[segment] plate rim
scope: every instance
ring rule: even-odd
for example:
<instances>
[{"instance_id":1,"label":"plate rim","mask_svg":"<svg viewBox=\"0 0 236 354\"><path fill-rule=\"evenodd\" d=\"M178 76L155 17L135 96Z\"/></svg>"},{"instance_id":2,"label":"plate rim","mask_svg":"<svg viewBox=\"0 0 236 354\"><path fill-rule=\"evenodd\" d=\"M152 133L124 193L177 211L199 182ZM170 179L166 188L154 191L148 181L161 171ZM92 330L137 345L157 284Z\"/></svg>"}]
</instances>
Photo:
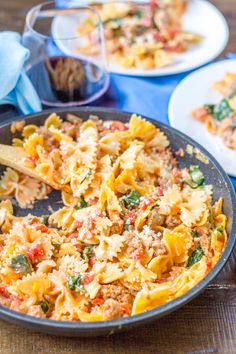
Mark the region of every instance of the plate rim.
<instances>
[{"instance_id":1,"label":"plate rim","mask_svg":"<svg viewBox=\"0 0 236 354\"><path fill-rule=\"evenodd\" d=\"M98 336L107 333L111 334L116 331L124 330L149 322L167 315L175 311L189 302L202 292L205 288L218 274L226 263L233 249L236 240L235 236L236 230L236 195L230 179L224 170L214 157L203 147L185 134L166 124L149 117L142 116L150 121L158 127L173 131L177 136L185 138L187 142L198 148L210 159L214 166L218 170L222 177L229 192L233 208L232 213L232 228L228 238L227 244L223 252L221 257L215 266L202 281L183 295L168 303L157 307L149 311L140 314L108 321L87 322L65 321L38 318L14 311L6 307L0 306L0 318L19 324L33 328L40 331L52 334L59 334L69 336ZM107 112L114 113L128 119L132 113L109 108L93 107L76 107L68 109L52 109L28 115L24 115L16 118L16 120L35 118L55 112L59 114L68 112L80 114L81 111L85 113L96 114ZM8 122L0 126L0 128L8 126L12 123ZM95 331L89 334L88 330Z\"/></svg>"},{"instance_id":2,"label":"plate rim","mask_svg":"<svg viewBox=\"0 0 236 354\"><path fill-rule=\"evenodd\" d=\"M168 68L168 66L163 68L158 68L150 70L132 69L124 69L114 66L108 66L108 73L115 74L123 76L138 77L159 77L172 76L178 74L185 73L192 70L199 68L215 59L221 54L228 44L230 32L229 31L229 26L227 21L225 17L218 7L213 4L207 0L193 0L196 2L203 5L203 6L207 6L211 9L221 22L224 28L224 39L219 47L210 55L209 55L207 59L202 60L196 65L189 65L184 69L179 69L174 65L171 69L166 72L161 72L162 69ZM62 47L57 44L59 49L63 52ZM53 27L52 36L54 31L55 25ZM60 39L56 41L60 44ZM64 52L68 55L68 51ZM74 5L73 3L70 5ZM84 3L81 4L84 5Z\"/></svg>"},{"instance_id":3,"label":"plate rim","mask_svg":"<svg viewBox=\"0 0 236 354\"><path fill-rule=\"evenodd\" d=\"M179 129L176 125L174 117L174 113L176 101L176 97L179 93L179 92L186 83L186 82L191 81L192 78L196 77L200 74L205 72L209 70L209 68L220 66L226 64L230 62L234 62L236 67L236 58L232 58L228 59L224 59L217 61L214 62L199 68L193 72L189 74L179 82L179 83L175 88L171 95L168 105L168 115L170 126L176 129ZM236 178L236 171L234 175L232 172L227 171L227 169L225 169L226 173L232 177ZM187 133L186 133L181 130L181 125L179 128L182 133L187 135Z\"/></svg>"}]
</instances>

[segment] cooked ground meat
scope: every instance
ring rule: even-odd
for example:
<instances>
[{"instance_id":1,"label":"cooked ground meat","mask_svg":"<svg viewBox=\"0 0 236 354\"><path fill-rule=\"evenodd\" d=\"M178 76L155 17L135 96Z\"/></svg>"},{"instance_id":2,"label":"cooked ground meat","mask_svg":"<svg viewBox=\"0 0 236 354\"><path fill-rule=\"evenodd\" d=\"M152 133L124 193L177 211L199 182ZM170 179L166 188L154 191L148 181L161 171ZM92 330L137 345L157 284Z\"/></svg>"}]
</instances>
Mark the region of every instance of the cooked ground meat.
<instances>
[{"instance_id":1,"label":"cooked ground meat","mask_svg":"<svg viewBox=\"0 0 236 354\"><path fill-rule=\"evenodd\" d=\"M113 224L112 225L111 229L110 230L110 234L122 234L124 225L124 221L119 217L119 215L114 214L111 220Z\"/></svg>"},{"instance_id":2,"label":"cooked ground meat","mask_svg":"<svg viewBox=\"0 0 236 354\"><path fill-rule=\"evenodd\" d=\"M132 237L128 243L127 253L129 257L133 257L131 256L135 253L133 252L139 252L141 254L145 253L144 252L144 248L143 244L141 240L135 237Z\"/></svg>"},{"instance_id":3,"label":"cooked ground meat","mask_svg":"<svg viewBox=\"0 0 236 354\"><path fill-rule=\"evenodd\" d=\"M110 299L114 299L118 301L120 303L125 303L132 304L133 300L133 296L130 293L128 289L120 284L109 284L107 285L102 285L100 292L101 292L101 297L105 300Z\"/></svg>"},{"instance_id":4,"label":"cooked ground meat","mask_svg":"<svg viewBox=\"0 0 236 354\"><path fill-rule=\"evenodd\" d=\"M36 131L38 134L42 134L44 138L45 144L45 149L48 151L50 151L54 149L59 147L60 143L56 140L48 130L46 127L42 126L39 126Z\"/></svg>"},{"instance_id":5,"label":"cooked ground meat","mask_svg":"<svg viewBox=\"0 0 236 354\"><path fill-rule=\"evenodd\" d=\"M160 226L164 225L165 219L166 218L162 215L160 215L157 209L153 209L150 213L149 216L149 220L148 224L149 224L151 229L155 231L159 231L158 226Z\"/></svg>"},{"instance_id":6,"label":"cooked ground meat","mask_svg":"<svg viewBox=\"0 0 236 354\"><path fill-rule=\"evenodd\" d=\"M122 317L123 314L123 310L118 301L117 301L113 299L107 299L104 304L103 307L105 320L109 320L116 319Z\"/></svg>"},{"instance_id":7,"label":"cooked ground meat","mask_svg":"<svg viewBox=\"0 0 236 354\"><path fill-rule=\"evenodd\" d=\"M170 228L170 229L174 228L179 225L181 224L180 216L178 215L168 215L166 218L165 223L166 227Z\"/></svg>"},{"instance_id":8,"label":"cooked ground meat","mask_svg":"<svg viewBox=\"0 0 236 354\"><path fill-rule=\"evenodd\" d=\"M61 128L62 132L71 137L74 139L78 138L77 137L77 133L78 129L76 128L75 124L65 121L64 121Z\"/></svg>"}]
</instances>

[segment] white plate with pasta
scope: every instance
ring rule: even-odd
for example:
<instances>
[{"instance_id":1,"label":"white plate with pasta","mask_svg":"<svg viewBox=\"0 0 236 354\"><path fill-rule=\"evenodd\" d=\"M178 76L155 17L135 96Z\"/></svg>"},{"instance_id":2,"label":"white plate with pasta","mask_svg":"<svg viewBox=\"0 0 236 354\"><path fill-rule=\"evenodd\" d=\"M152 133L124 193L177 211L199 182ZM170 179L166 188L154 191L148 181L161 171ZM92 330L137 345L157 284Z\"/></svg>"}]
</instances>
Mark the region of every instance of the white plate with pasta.
<instances>
[{"instance_id":1,"label":"white plate with pasta","mask_svg":"<svg viewBox=\"0 0 236 354\"><path fill-rule=\"evenodd\" d=\"M234 122L235 112L235 107L232 101L234 97L229 98L235 91L234 87L236 71L236 59L231 60L225 60L212 64L197 71L185 78L177 87L171 98L169 105L169 117L171 125L196 140L208 150L219 162L229 175L236 177L236 143ZM199 117L209 106L222 107L223 102L223 110L225 99L228 103L228 98L232 107L227 105L231 118L227 118L227 110L224 118L216 114L214 119L208 115L205 120L205 125L203 121L205 117ZM198 119L193 118L198 114ZM229 121L229 126L224 126ZM227 92L224 93L227 87Z\"/></svg>"},{"instance_id":2,"label":"white plate with pasta","mask_svg":"<svg viewBox=\"0 0 236 354\"><path fill-rule=\"evenodd\" d=\"M223 16L217 8L208 1L200 0L190 0L186 9L182 10L182 22L176 19L181 15L177 14L174 21L178 22L175 28L181 28L180 32L174 34L173 40L159 33L156 29L151 40L151 33L132 36L132 44L128 40L123 44L123 39L126 34L123 33L119 43L115 42L113 36L110 40L106 34L108 53L108 57L110 64L110 72L126 75L137 76L162 76L175 74L188 71L201 66L217 57L223 50L227 44L229 33L227 23ZM78 28L79 19L75 16L58 15L54 20L52 27L52 33L60 50L67 55L75 56L81 58L76 41L66 41L57 38L74 38L78 35L78 43L80 43ZM178 3L186 4L186 0L177 0ZM146 36L151 43L144 45L143 42L147 41ZM126 21L123 15L122 21ZM92 48L92 42L88 47ZM128 27L125 22L124 28ZM114 25L112 21L112 32ZM114 27L117 28L117 22ZM144 41L141 35L145 37ZM176 8L173 6L172 11ZM110 34L111 28L108 29ZM171 30L173 33L173 25ZM153 27L151 31L153 33Z\"/></svg>"}]
</instances>

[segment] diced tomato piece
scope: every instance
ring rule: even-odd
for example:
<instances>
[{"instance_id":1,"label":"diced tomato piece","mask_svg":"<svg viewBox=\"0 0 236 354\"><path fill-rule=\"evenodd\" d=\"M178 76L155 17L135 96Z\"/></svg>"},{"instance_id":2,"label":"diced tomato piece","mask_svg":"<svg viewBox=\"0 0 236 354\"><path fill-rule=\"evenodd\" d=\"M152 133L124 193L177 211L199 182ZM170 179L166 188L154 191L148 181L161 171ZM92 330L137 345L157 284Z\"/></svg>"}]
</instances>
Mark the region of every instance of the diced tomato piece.
<instances>
[{"instance_id":1,"label":"diced tomato piece","mask_svg":"<svg viewBox=\"0 0 236 354\"><path fill-rule=\"evenodd\" d=\"M136 214L134 213L136 212L129 211L125 214L125 218L129 219L131 225L134 225L135 221Z\"/></svg>"},{"instance_id":2,"label":"diced tomato piece","mask_svg":"<svg viewBox=\"0 0 236 354\"><path fill-rule=\"evenodd\" d=\"M178 168L174 168L172 172L173 176L174 177L176 182L179 183L181 182L182 175L181 170L177 169Z\"/></svg>"},{"instance_id":3,"label":"diced tomato piece","mask_svg":"<svg viewBox=\"0 0 236 354\"><path fill-rule=\"evenodd\" d=\"M94 230L96 225L96 222L94 218L93 217L89 217L88 220L88 231L90 231L90 232Z\"/></svg>"},{"instance_id":4,"label":"diced tomato piece","mask_svg":"<svg viewBox=\"0 0 236 354\"><path fill-rule=\"evenodd\" d=\"M177 44L175 46L165 45L164 48L166 51L171 52L182 53L185 49L181 43Z\"/></svg>"},{"instance_id":5,"label":"diced tomato piece","mask_svg":"<svg viewBox=\"0 0 236 354\"><path fill-rule=\"evenodd\" d=\"M42 231L40 232L44 233L48 232L48 227L46 225L40 224L38 225L36 225L36 230L38 231Z\"/></svg>"},{"instance_id":6,"label":"diced tomato piece","mask_svg":"<svg viewBox=\"0 0 236 354\"><path fill-rule=\"evenodd\" d=\"M79 220L76 220L75 223L76 228L81 228L83 224L83 221Z\"/></svg>"},{"instance_id":7,"label":"diced tomato piece","mask_svg":"<svg viewBox=\"0 0 236 354\"><path fill-rule=\"evenodd\" d=\"M94 265L96 261L94 257L93 257L89 259L88 263L91 268L93 265Z\"/></svg>"},{"instance_id":8,"label":"diced tomato piece","mask_svg":"<svg viewBox=\"0 0 236 354\"><path fill-rule=\"evenodd\" d=\"M207 259L207 262L206 262L208 270L211 270L213 266L212 265L212 260L211 259Z\"/></svg>"},{"instance_id":9,"label":"diced tomato piece","mask_svg":"<svg viewBox=\"0 0 236 354\"><path fill-rule=\"evenodd\" d=\"M139 249L135 250L132 254L132 256L133 260L138 261L136 260L140 260L144 257L144 253L142 249Z\"/></svg>"},{"instance_id":10,"label":"diced tomato piece","mask_svg":"<svg viewBox=\"0 0 236 354\"><path fill-rule=\"evenodd\" d=\"M29 261L34 262L35 259L39 257L44 255L44 253L45 253L43 248L42 245L38 244L36 244L32 245L26 252L26 256L31 260Z\"/></svg>"},{"instance_id":11,"label":"diced tomato piece","mask_svg":"<svg viewBox=\"0 0 236 354\"><path fill-rule=\"evenodd\" d=\"M124 313L129 315L131 312L131 308L130 304L126 303L122 303L121 305L120 303L120 306Z\"/></svg>"},{"instance_id":12,"label":"diced tomato piece","mask_svg":"<svg viewBox=\"0 0 236 354\"><path fill-rule=\"evenodd\" d=\"M150 8L154 10L154 8L155 10L158 5L158 1L156 0L150 0L149 5L150 3Z\"/></svg>"},{"instance_id":13,"label":"diced tomato piece","mask_svg":"<svg viewBox=\"0 0 236 354\"><path fill-rule=\"evenodd\" d=\"M3 284L0 284L0 295L5 296L3 297L8 298L12 295L11 294L7 289L7 285Z\"/></svg>"},{"instance_id":14,"label":"diced tomato piece","mask_svg":"<svg viewBox=\"0 0 236 354\"><path fill-rule=\"evenodd\" d=\"M163 196L164 195L164 191L162 187L158 186L157 189L157 195L159 196Z\"/></svg>"},{"instance_id":15,"label":"diced tomato piece","mask_svg":"<svg viewBox=\"0 0 236 354\"><path fill-rule=\"evenodd\" d=\"M92 282L94 278L94 276L88 273L86 273L82 276L81 281L83 285L86 285Z\"/></svg>"},{"instance_id":16,"label":"diced tomato piece","mask_svg":"<svg viewBox=\"0 0 236 354\"><path fill-rule=\"evenodd\" d=\"M157 31L155 31L155 33L153 35L154 39L158 42L160 42L161 40L161 43L164 39L162 35Z\"/></svg>"},{"instance_id":17,"label":"diced tomato piece","mask_svg":"<svg viewBox=\"0 0 236 354\"><path fill-rule=\"evenodd\" d=\"M99 306L103 304L104 303L104 299L102 298L96 298L91 301L94 306Z\"/></svg>"},{"instance_id":18,"label":"diced tomato piece","mask_svg":"<svg viewBox=\"0 0 236 354\"><path fill-rule=\"evenodd\" d=\"M69 236L68 234L68 238L73 239L77 238L78 236L78 232L75 232L71 233Z\"/></svg>"},{"instance_id":19,"label":"diced tomato piece","mask_svg":"<svg viewBox=\"0 0 236 354\"><path fill-rule=\"evenodd\" d=\"M204 117L207 117L208 113L207 109L203 107L201 107L197 109L193 112L194 119L195 117L198 120L202 121L206 118Z\"/></svg>"},{"instance_id":20,"label":"diced tomato piece","mask_svg":"<svg viewBox=\"0 0 236 354\"><path fill-rule=\"evenodd\" d=\"M21 302L22 304L22 300L21 300L17 297L15 296L12 302L11 301L10 309L16 311L18 311L19 313Z\"/></svg>"},{"instance_id":21,"label":"diced tomato piece","mask_svg":"<svg viewBox=\"0 0 236 354\"><path fill-rule=\"evenodd\" d=\"M169 29L169 35L172 37L170 38L174 38L180 31L180 28L176 26L177 27L173 27Z\"/></svg>"},{"instance_id":22,"label":"diced tomato piece","mask_svg":"<svg viewBox=\"0 0 236 354\"><path fill-rule=\"evenodd\" d=\"M90 312L90 307L88 306L84 306L83 310L88 313Z\"/></svg>"},{"instance_id":23,"label":"diced tomato piece","mask_svg":"<svg viewBox=\"0 0 236 354\"><path fill-rule=\"evenodd\" d=\"M153 199L148 199L150 200L144 200L144 201L140 203L139 208L144 211L151 205L155 202L154 201Z\"/></svg>"},{"instance_id":24,"label":"diced tomato piece","mask_svg":"<svg viewBox=\"0 0 236 354\"><path fill-rule=\"evenodd\" d=\"M93 205L97 204L98 200L98 198L96 197L92 198L89 200L89 205Z\"/></svg>"},{"instance_id":25,"label":"diced tomato piece","mask_svg":"<svg viewBox=\"0 0 236 354\"><path fill-rule=\"evenodd\" d=\"M129 129L124 123L117 121L113 121L110 126L110 130L113 131L125 131Z\"/></svg>"},{"instance_id":26,"label":"diced tomato piece","mask_svg":"<svg viewBox=\"0 0 236 354\"><path fill-rule=\"evenodd\" d=\"M165 282L168 281L164 278L162 279L156 279L155 282L156 283L160 284Z\"/></svg>"},{"instance_id":27,"label":"diced tomato piece","mask_svg":"<svg viewBox=\"0 0 236 354\"><path fill-rule=\"evenodd\" d=\"M38 157L30 156L28 156L28 158L32 163L32 164L36 165L36 163L38 159Z\"/></svg>"},{"instance_id":28,"label":"diced tomato piece","mask_svg":"<svg viewBox=\"0 0 236 354\"><path fill-rule=\"evenodd\" d=\"M105 216L105 215L102 211L98 210L97 209L96 215L101 218L104 218Z\"/></svg>"}]
</instances>

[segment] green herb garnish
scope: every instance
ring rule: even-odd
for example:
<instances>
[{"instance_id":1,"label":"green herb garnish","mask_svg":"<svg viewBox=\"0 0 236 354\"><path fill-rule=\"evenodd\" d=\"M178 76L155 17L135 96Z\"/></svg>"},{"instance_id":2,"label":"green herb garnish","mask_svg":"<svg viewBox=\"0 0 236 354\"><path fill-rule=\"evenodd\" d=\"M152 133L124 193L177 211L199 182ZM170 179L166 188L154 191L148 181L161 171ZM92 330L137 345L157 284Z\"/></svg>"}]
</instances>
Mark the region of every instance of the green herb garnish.
<instances>
[{"instance_id":1,"label":"green herb garnish","mask_svg":"<svg viewBox=\"0 0 236 354\"><path fill-rule=\"evenodd\" d=\"M216 229L217 232L222 233L223 233L224 230L222 226L218 226Z\"/></svg>"},{"instance_id":2,"label":"green herb garnish","mask_svg":"<svg viewBox=\"0 0 236 354\"><path fill-rule=\"evenodd\" d=\"M61 246L61 244L55 241L52 241L52 244L55 249L59 250Z\"/></svg>"},{"instance_id":3,"label":"green herb garnish","mask_svg":"<svg viewBox=\"0 0 236 354\"><path fill-rule=\"evenodd\" d=\"M40 218L40 223L46 225L48 224L49 215L42 215Z\"/></svg>"},{"instance_id":4,"label":"green herb garnish","mask_svg":"<svg viewBox=\"0 0 236 354\"><path fill-rule=\"evenodd\" d=\"M48 312L49 308L48 304L46 304L48 303L44 301L40 301L38 304L38 306L39 304L42 310L45 314Z\"/></svg>"},{"instance_id":5,"label":"green herb garnish","mask_svg":"<svg viewBox=\"0 0 236 354\"><path fill-rule=\"evenodd\" d=\"M191 235L193 238L197 238L200 237L199 233L195 230L191 230Z\"/></svg>"},{"instance_id":6,"label":"green herb garnish","mask_svg":"<svg viewBox=\"0 0 236 354\"><path fill-rule=\"evenodd\" d=\"M197 184L199 186L203 184L204 180L204 176L200 169L198 165L191 165L189 169L191 177L193 182Z\"/></svg>"},{"instance_id":7,"label":"green herb garnish","mask_svg":"<svg viewBox=\"0 0 236 354\"><path fill-rule=\"evenodd\" d=\"M117 17L115 18L111 18L104 21L103 20L103 25L106 25L110 23L113 25L115 25L117 28L121 26L122 22L122 18L121 17Z\"/></svg>"},{"instance_id":8,"label":"green herb garnish","mask_svg":"<svg viewBox=\"0 0 236 354\"><path fill-rule=\"evenodd\" d=\"M28 258L25 255L21 254L20 254L10 260L10 264L9 264L12 269L17 273L23 273L21 274L29 273L32 271L32 267L30 262Z\"/></svg>"},{"instance_id":9,"label":"green herb garnish","mask_svg":"<svg viewBox=\"0 0 236 354\"><path fill-rule=\"evenodd\" d=\"M191 267L192 266L196 263L200 261L204 254L203 250L201 246L198 246L196 250L192 252L188 259L187 266L187 267Z\"/></svg>"},{"instance_id":10,"label":"green herb garnish","mask_svg":"<svg viewBox=\"0 0 236 354\"><path fill-rule=\"evenodd\" d=\"M214 106L213 112L213 116L215 120L221 121L230 115L233 111L231 107L230 106L228 99L224 98L219 103Z\"/></svg>"},{"instance_id":11,"label":"green herb garnish","mask_svg":"<svg viewBox=\"0 0 236 354\"><path fill-rule=\"evenodd\" d=\"M121 201L125 207L129 209L133 209L136 206L140 204L140 198L141 196L139 192L137 191L131 191L130 193L126 195L121 198Z\"/></svg>"},{"instance_id":12,"label":"green herb garnish","mask_svg":"<svg viewBox=\"0 0 236 354\"><path fill-rule=\"evenodd\" d=\"M87 261L95 255L94 251L94 247L96 246L93 245L91 246L87 246L83 249L82 254L82 258Z\"/></svg>"},{"instance_id":13,"label":"green herb garnish","mask_svg":"<svg viewBox=\"0 0 236 354\"><path fill-rule=\"evenodd\" d=\"M233 129L236 129L236 117L234 117L232 121L232 124L229 126Z\"/></svg>"},{"instance_id":14,"label":"green herb garnish","mask_svg":"<svg viewBox=\"0 0 236 354\"><path fill-rule=\"evenodd\" d=\"M80 183L81 184L90 176L92 175L92 171L90 168L87 173L84 177Z\"/></svg>"},{"instance_id":15,"label":"green herb garnish","mask_svg":"<svg viewBox=\"0 0 236 354\"><path fill-rule=\"evenodd\" d=\"M142 11L138 9L138 10L135 11L133 15L136 17L140 18L139 19L143 17L143 12Z\"/></svg>"},{"instance_id":16,"label":"green herb garnish","mask_svg":"<svg viewBox=\"0 0 236 354\"><path fill-rule=\"evenodd\" d=\"M214 109L215 105L213 104L206 104L203 106L208 112L208 114L213 115L214 111Z\"/></svg>"},{"instance_id":17,"label":"green herb garnish","mask_svg":"<svg viewBox=\"0 0 236 354\"><path fill-rule=\"evenodd\" d=\"M194 182L190 180L183 180L183 183L188 185L189 186L194 189L198 188L198 185Z\"/></svg>"},{"instance_id":18,"label":"green herb garnish","mask_svg":"<svg viewBox=\"0 0 236 354\"><path fill-rule=\"evenodd\" d=\"M159 202L161 201L158 200L156 201L155 202L152 206L150 210L152 211L155 207L159 206Z\"/></svg>"},{"instance_id":19,"label":"green herb garnish","mask_svg":"<svg viewBox=\"0 0 236 354\"><path fill-rule=\"evenodd\" d=\"M124 229L125 231L129 231L130 227L130 220L128 219L126 219L124 223Z\"/></svg>"},{"instance_id":20,"label":"green herb garnish","mask_svg":"<svg viewBox=\"0 0 236 354\"><path fill-rule=\"evenodd\" d=\"M87 292L86 291L86 289L84 287L81 282L81 274L79 274L76 276L69 275L67 281L68 279L68 286L70 290L77 291L83 293Z\"/></svg>"},{"instance_id":21,"label":"green herb garnish","mask_svg":"<svg viewBox=\"0 0 236 354\"><path fill-rule=\"evenodd\" d=\"M75 209L78 210L88 207L89 205L84 198L83 194L82 196L81 194L79 203L74 206Z\"/></svg>"}]
</instances>

